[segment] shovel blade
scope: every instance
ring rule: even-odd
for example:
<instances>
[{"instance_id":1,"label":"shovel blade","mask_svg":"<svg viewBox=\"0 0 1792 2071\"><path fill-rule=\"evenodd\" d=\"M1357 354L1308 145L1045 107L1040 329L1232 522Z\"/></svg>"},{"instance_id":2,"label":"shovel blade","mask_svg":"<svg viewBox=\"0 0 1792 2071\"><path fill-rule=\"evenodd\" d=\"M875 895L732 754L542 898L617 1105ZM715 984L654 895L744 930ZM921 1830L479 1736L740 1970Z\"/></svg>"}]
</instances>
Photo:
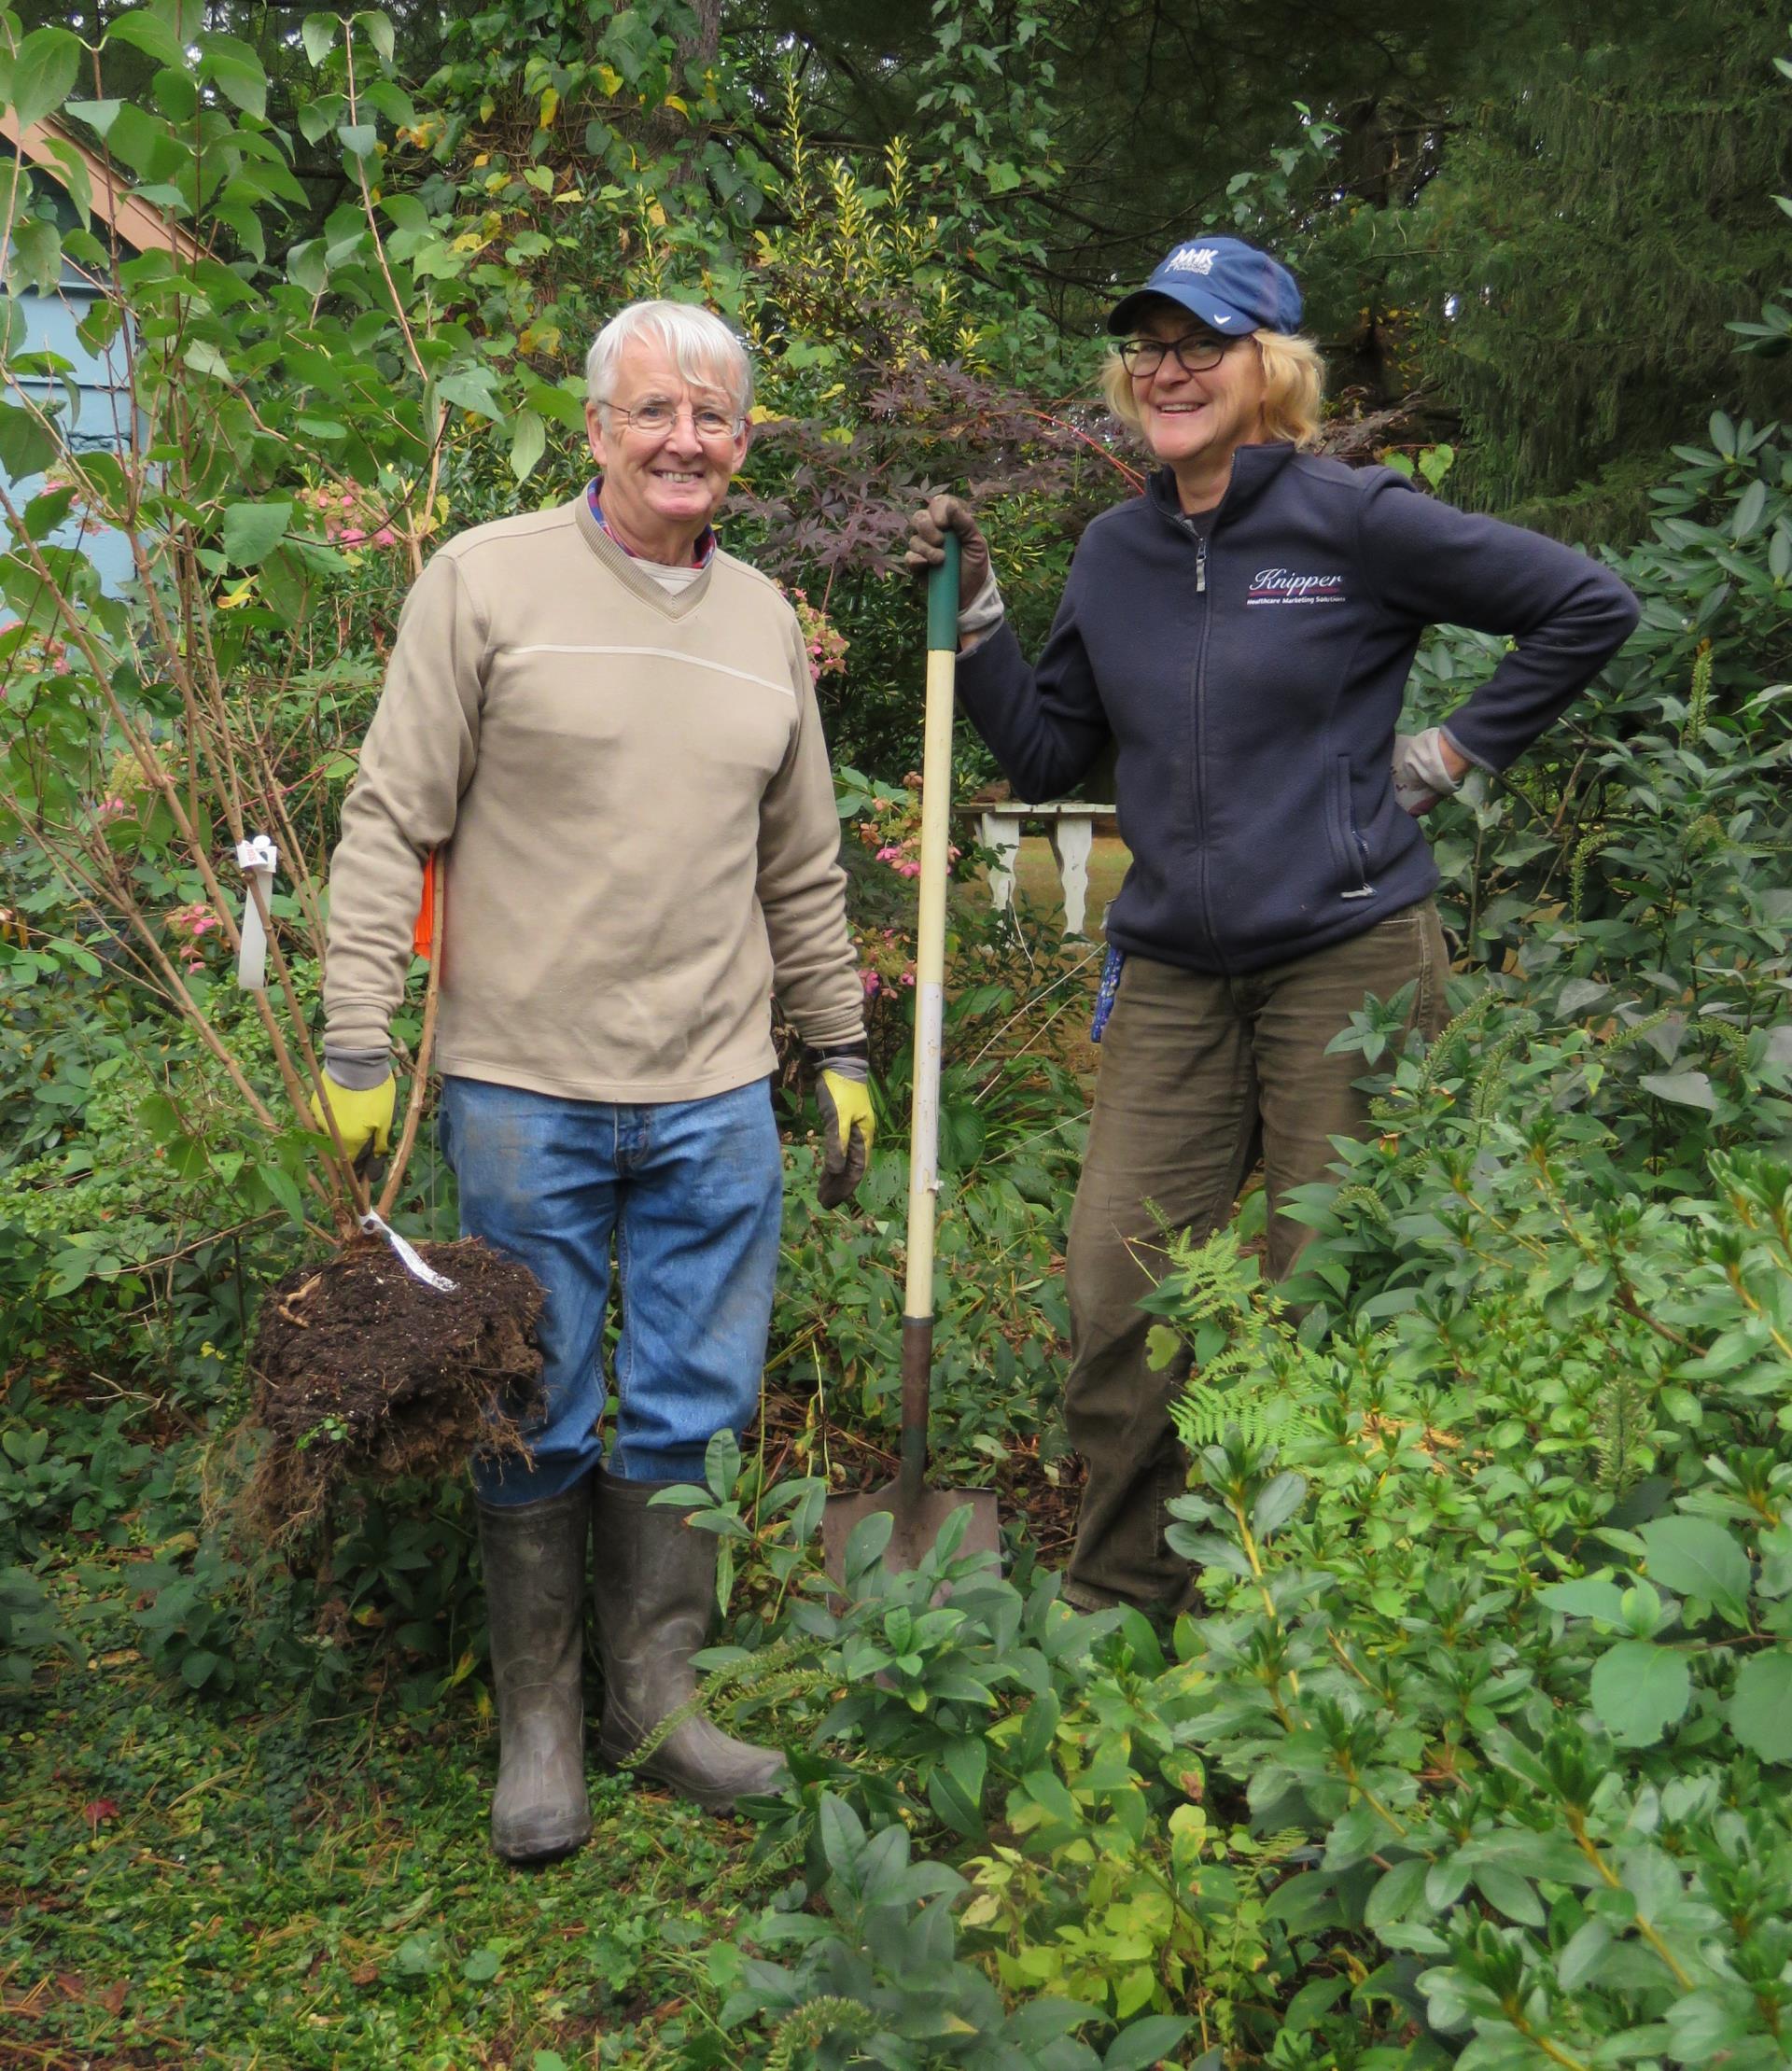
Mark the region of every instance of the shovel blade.
<instances>
[{"instance_id":1,"label":"shovel blade","mask_svg":"<svg viewBox=\"0 0 1792 2071\"><path fill-rule=\"evenodd\" d=\"M897 1480L877 1490L829 1497L823 1508L822 1532L826 1573L837 1587L845 1587L847 1544L854 1528L867 1517L886 1512L894 1518L894 1528L882 1556L882 1566L889 1573L912 1572L933 1548L941 1530L952 1515L965 1509L973 1513L959 1549L961 1555L1000 1555L999 1502L995 1490L922 1488L916 1496L905 1498Z\"/></svg>"}]
</instances>

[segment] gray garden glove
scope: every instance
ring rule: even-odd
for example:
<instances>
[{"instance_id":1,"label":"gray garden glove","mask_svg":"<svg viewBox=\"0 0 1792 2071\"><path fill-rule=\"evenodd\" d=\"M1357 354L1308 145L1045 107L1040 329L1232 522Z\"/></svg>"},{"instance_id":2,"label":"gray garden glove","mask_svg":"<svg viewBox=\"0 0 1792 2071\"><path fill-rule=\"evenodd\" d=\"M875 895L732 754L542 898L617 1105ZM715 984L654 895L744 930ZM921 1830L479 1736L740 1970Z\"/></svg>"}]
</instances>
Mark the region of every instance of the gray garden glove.
<instances>
[{"instance_id":1,"label":"gray garden glove","mask_svg":"<svg viewBox=\"0 0 1792 2071\"><path fill-rule=\"evenodd\" d=\"M1434 726L1415 735L1395 735L1392 769L1396 801L1410 816L1421 817L1459 789L1462 778L1451 774L1444 750L1447 737L1442 727Z\"/></svg>"},{"instance_id":2,"label":"gray garden glove","mask_svg":"<svg viewBox=\"0 0 1792 2071\"><path fill-rule=\"evenodd\" d=\"M1002 613L987 543L977 525L970 506L956 496L938 495L912 515L904 566L918 579L944 561L946 531L957 533L960 542L959 623L959 635L984 631L999 621ZM966 625L967 616L980 617L979 624Z\"/></svg>"}]
</instances>

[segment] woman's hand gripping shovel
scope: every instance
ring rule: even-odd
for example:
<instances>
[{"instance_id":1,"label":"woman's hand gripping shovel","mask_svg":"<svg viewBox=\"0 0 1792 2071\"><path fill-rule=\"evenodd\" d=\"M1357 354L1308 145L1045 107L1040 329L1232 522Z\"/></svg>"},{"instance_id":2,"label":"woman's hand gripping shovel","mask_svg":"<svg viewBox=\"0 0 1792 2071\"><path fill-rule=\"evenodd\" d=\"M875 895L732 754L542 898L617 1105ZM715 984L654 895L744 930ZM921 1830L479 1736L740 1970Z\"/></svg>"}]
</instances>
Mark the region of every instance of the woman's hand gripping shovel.
<instances>
[{"instance_id":1,"label":"woman's hand gripping shovel","mask_svg":"<svg viewBox=\"0 0 1792 2071\"><path fill-rule=\"evenodd\" d=\"M943 995L959 546L956 534L946 534L945 563L931 569L928 581L928 652L917 967L907 1257L901 1376L901 1465L897 1478L874 1492L829 1497L823 1511L823 1547L828 1574L844 1587L847 1542L855 1527L867 1518L886 1514L894 1521L881 1560L889 1572L911 1572L932 1550L943 1527L961 1510L971 1513L959 1553L999 1555L998 1504L994 1490L931 1487L926 1479L933 1314L934 1224L938 1188L939 1094L942 1053Z\"/></svg>"}]
</instances>

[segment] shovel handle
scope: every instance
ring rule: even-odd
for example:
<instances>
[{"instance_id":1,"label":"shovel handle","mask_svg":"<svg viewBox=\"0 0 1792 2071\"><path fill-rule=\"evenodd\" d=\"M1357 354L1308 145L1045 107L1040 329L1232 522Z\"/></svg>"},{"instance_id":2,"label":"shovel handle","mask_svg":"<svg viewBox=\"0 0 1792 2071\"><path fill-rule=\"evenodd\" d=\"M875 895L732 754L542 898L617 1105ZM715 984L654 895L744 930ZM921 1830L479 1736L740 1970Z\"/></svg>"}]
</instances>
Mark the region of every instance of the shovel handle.
<instances>
[{"instance_id":1,"label":"shovel handle","mask_svg":"<svg viewBox=\"0 0 1792 2071\"><path fill-rule=\"evenodd\" d=\"M944 541L945 560L929 571L927 589L928 647L930 651L957 652L960 554L961 547L958 533L947 530Z\"/></svg>"},{"instance_id":2,"label":"shovel handle","mask_svg":"<svg viewBox=\"0 0 1792 2071\"><path fill-rule=\"evenodd\" d=\"M919 1500L926 1484L930 1402L930 1381L934 1319L929 1315L920 1317L905 1316L903 1321L901 1364L901 1421L899 1490L903 1502L912 1504Z\"/></svg>"},{"instance_id":3,"label":"shovel handle","mask_svg":"<svg viewBox=\"0 0 1792 2071\"><path fill-rule=\"evenodd\" d=\"M959 553L959 540L947 532L943 563L929 572L927 686L921 797L920 868L917 946L906 1275L902 1360L902 1480L918 1492L925 1472L933 1309L932 1276L938 1170L939 1098L942 1056L945 894L947 883Z\"/></svg>"}]
</instances>

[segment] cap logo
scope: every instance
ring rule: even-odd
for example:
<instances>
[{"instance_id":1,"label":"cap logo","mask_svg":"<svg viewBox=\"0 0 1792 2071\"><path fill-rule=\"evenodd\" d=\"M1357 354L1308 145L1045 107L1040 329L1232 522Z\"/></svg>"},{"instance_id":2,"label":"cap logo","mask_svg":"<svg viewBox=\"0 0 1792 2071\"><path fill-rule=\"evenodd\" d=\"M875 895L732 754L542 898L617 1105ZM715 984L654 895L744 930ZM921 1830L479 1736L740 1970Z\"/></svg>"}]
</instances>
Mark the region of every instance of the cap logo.
<instances>
[{"instance_id":1,"label":"cap logo","mask_svg":"<svg viewBox=\"0 0 1792 2071\"><path fill-rule=\"evenodd\" d=\"M1190 244L1178 247L1167 262L1166 271L1180 273L1189 273L1204 276L1210 273L1218 255L1213 247Z\"/></svg>"},{"instance_id":2,"label":"cap logo","mask_svg":"<svg viewBox=\"0 0 1792 2071\"><path fill-rule=\"evenodd\" d=\"M1229 324L1233 319L1229 315L1224 312L1215 312L1213 320L1216 324L1223 327Z\"/></svg>"}]
</instances>

